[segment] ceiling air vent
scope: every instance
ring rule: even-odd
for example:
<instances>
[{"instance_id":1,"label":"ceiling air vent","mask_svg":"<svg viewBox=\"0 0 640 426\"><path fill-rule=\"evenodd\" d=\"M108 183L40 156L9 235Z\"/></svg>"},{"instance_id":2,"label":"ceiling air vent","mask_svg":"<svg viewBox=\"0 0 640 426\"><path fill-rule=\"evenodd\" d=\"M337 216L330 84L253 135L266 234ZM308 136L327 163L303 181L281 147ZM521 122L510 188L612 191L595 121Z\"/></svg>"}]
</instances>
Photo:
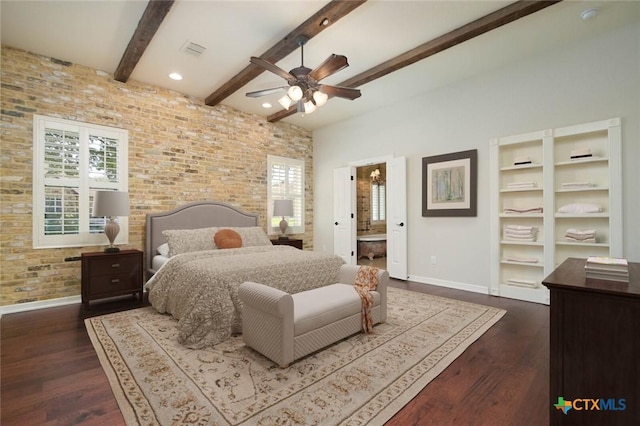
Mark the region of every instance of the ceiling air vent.
<instances>
[{"instance_id":1,"label":"ceiling air vent","mask_svg":"<svg viewBox=\"0 0 640 426\"><path fill-rule=\"evenodd\" d=\"M181 50L186 53L196 56L200 56L206 49L206 47L188 40L187 40L185 44L183 46Z\"/></svg>"}]
</instances>

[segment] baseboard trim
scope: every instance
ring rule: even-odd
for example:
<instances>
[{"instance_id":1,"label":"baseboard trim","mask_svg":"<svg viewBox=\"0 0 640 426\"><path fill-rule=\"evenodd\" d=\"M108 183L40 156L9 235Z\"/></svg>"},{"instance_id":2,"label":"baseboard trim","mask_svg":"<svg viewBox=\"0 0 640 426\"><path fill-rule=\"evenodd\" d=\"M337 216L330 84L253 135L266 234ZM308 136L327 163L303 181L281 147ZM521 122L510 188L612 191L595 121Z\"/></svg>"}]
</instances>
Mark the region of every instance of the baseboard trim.
<instances>
[{"instance_id":1,"label":"baseboard trim","mask_svg":"<svg viewBox=\"0 0 640 426\"><path fill-rule=\"evenodd\" d=\"M477 285L464 283L425 277L410 275L409 280L415 282L449 288L453 289L466 291L483 294L490 294L490 290L488 287Z\"/></svg>"},{"instance_id":2,"label":"baseboard trim","mask_svg":"<svg viewBox=\"0 0 640 426\"><path fill-rule=\"evenodd\" d=\"M4 315L13 313L24 312L34 310L54 307L67 305L81 303L81 295L72 296L53 299L15 304L12 305L0 306L0 315Z\"/></svg>"}]
</instances>

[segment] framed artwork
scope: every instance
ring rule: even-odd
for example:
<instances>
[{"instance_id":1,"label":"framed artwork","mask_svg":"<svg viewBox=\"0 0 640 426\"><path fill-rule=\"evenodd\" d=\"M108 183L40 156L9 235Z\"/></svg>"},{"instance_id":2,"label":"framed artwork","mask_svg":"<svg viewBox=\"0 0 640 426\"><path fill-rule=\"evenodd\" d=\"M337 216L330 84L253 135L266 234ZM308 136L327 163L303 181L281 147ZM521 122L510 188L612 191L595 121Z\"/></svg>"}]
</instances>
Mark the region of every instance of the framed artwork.
<instances>
[{"instance_id":1,"label":"framed artwork","mask_svg":"<svg viewBox=\"0 0 640 426\"><path fill-rule=\"evenodd\" d=\"M471 150L422 158L422 217L452 217L477 216L477 150Z\"/></svg>"}]
</instances>

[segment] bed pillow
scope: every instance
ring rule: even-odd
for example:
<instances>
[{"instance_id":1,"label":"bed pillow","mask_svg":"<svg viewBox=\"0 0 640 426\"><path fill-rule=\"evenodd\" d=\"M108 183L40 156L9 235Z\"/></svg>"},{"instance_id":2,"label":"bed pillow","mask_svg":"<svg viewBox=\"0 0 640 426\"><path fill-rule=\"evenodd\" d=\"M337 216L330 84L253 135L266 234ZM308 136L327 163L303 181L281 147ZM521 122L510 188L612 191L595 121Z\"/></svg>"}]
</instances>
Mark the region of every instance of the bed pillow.
<instances>
[{"instance_id":1,"label":"bed pillow","mask_svg":"<svg viewBox=\"0 0 640 426\"><path fill-rule=\"evenodd\" d=\"M222 229L217 232L214 237L214 241L216 246L221 249L235 248L239 248L243 246L243 241L239 233L231 229Z\"/></svg>"},{"instance_id":2,"label":"bed pillow","mask_svg":"<svg viewBox=\"0 0 640 426\"><path fill-rule=\"evenodd\" d=\"M196 251L217 249L216 248L213 237L219 229L216 227L211 227L207 228L190 229L176 230L166 230L161 233L166 237L169 248L169 257L184 253Z\"/></svg>"},{"instance_id":3,"label":"bed pillow","mask_svg":"<svg viewBox=\"0 0 640 426\"><path fill-rule=\"evenodd\" d=\"M270 240L263 229L258 226L253 227L241 227L225 228L228 229L232 229L237 232L240 236L242 240L242 247L261 246L268 246L272 245Z\"/></svg>"},{"instance_id":4,"label":"bed pillow","mask_svg":"<svg viewBox=\"0 0 640 426\"><path fill-rule=\"evenodd\" d=\"M168 243L165 243L158 246L157 250L158 254L163 255L161 256L169 257L169 247Z\"/></svg>"}]
</instances>

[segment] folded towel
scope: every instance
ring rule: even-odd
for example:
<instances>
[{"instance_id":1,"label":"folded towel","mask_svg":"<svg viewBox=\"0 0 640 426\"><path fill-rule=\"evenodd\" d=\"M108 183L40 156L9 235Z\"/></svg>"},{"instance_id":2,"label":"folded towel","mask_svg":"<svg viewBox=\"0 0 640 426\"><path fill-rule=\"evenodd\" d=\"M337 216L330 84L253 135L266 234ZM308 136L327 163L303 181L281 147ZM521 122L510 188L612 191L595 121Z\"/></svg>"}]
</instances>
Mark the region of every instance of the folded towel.
<instances>
[{"instance_id":1,"label":"folded towel","mask_svg":"<svg viewBox=\"0 0 640 426\"><path fill-rule=\"evenodd\" d=\"M512 225L506 225L503 230L503 238L506 240L511 240L525 242L535 242L537 237L537 227L528 226Z\"/></svg>"},{"instance_id":2,"label":"folded towel","mask_svg":"<svg viewBox=\"0 0 640 426\"><path fill-rule=\"evenodd\" d=\"M576 239L569 236L565 236L565 240L570 242L589 243L595 243L597 242L595 238Z\"/></svg>"},{"instance_id":3,"label":"folded towel","mask_svg":"<svg viewBox=\"0 0 640 426\"><path fill-rule=\"evenodd\" d=\"M533 188L537 187L537 186L536 182L513 182L505 184L507 185L505 186L510 189L517 188Z\"/></svg>"},{"instance_id":4,"label":"folded towel","mask_svg":"<svg viewBox=\"0 0 640 426\"><path fill-rule=\"evenodd\" d=\"M576 149L571 151L570 159L574 159L585 158L592 157L592 154L591 149L587 148L582 148L580 149Z\"/></svg>"},{"instance_id":5,"label":"folded towel","mask_svg":"<svg viewBox=\"0 0 640 426\"><path fill-rule=\"evenodd\" d=\"M503 259L506 261L514 262L527 263L537 263L540 261L536 258L527 258L511 256L508 256Z\"/></svg>"},{"instance_id":6,"label":"folded towel","mask_svg":"<svg viewBox=\"0 0 640 426\"><path fill-rule=\"evenodd\" d=\"M522 236L526 236L535 235L537 231L531 230L521 230L505 229L504 232L507 235Z\"/></svg>"},{"instance_id":7,"label":"folded towel","mask_svg":"<svg viewBox=\"0 0 640 426\"><path fill-rule=\"evenodd\" d=\"M567 204L559 208L558 213L571 213L575 214L588 213L595 213L603 211L601 207L597 205L593 204L581 203L575 203L571 204Z\"/></svg>"},{"instance_id":8,"label":"folded towel","mask_svg":"<svg viewBox=\"0 0 640 426\"><path fill-rule=\"evenodd\" d=\"M596 185L590 182L567 182L561 184L561 188L567 188L565 189L574 188L584 188L595 187Z\"/></svg>"},{"instance_id":9,"label":"folded towel","mask_svg":"<svg viewBox=\"0 0 640 426\"><path fill-rule=\"evenodd\" d=\"M519 285L523 285L531 287L535 287L537 284L537 282L533 280L524 279L512 278L511 279L507 279L507 283L512 284Z\"/></svg>"},{"instance_id":10,"label":"folded towel","mask_svg":"<svg viewBox=\"0 0 640 426\"><path fill-rule=\"evenodd\" d=\"M536 229L532 226L514 225L507 225L506 224L505 229L518 230L526 230L530 231L534 229Z\"/></svg>"},{"instance_id":11,"label":"folded towel","mask_svg":"<svg viewBox=\"0 0 640 426\"><path fill-rule=\"evenodd\" d=\"M535 235L514 235L506 234L504 235L505 239L515 240L528 241L535 241L536 237Z\"/></svg>"},{"instance_id":12,"label":"folded towel","mask_svg":"<svg viewBox=\"0 0 640 426\"><path fill-rule=\"evenodd\" d=\"M516 156L514 160L514 165L532 164L532 162L529 156Z\"/></svg>"},{"instance_id":13,"label":"folded towel","mask_svg":"<svg viewBox=\"0 0 640 426\"><path fill-rule=\"evenodd\" d=\"M579 236L593 236L596 234L596 230L581 230L573 228L570 228L565 231L565 234L569 234Z\"/></svg>"},{"instance_id":14,"label":"folded towel","mask_svg":"<svg viewBox=\"0 0 640 426\"><path fill-rule=\"evenodd\" d=\"M509 208L504 208L504 213L516 214L533 213L542 213L544 208L540 207L534 207L532 208L525 208L521 209Z\"/></svg>"}]
</instances>

